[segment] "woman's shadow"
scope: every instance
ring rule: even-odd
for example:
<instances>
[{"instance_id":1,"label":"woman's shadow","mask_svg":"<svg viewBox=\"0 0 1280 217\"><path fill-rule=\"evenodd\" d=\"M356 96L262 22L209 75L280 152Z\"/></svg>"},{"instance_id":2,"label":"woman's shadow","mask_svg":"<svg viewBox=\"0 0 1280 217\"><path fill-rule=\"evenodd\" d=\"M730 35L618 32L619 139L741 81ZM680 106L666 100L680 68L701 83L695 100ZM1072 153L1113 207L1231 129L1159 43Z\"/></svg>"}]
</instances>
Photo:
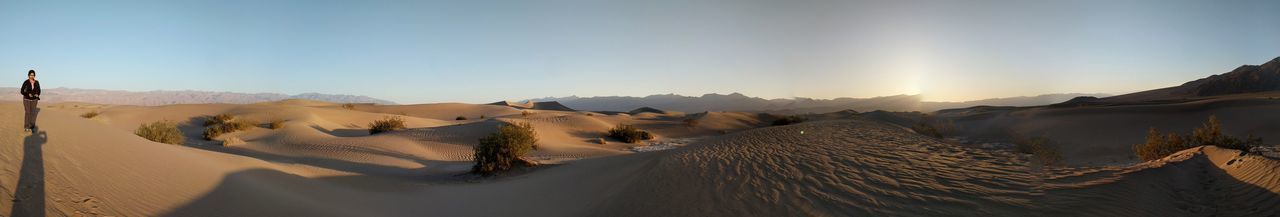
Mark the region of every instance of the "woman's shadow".
<instances>
[{"instance_id":1,"label":"woman's shadow","mask_svg":"<svg viewBox=\"0 0 1280 217\"><path fill-rule=\"evenodd\" d=\"M15 217L28 216L45 216L45 185L42 150L42 146L47 142L47 134L43 131L37 131L26 137L24 141L24 156L17 188L14 197L14 201L10 215Z\"/></svg>"}]
</instances>

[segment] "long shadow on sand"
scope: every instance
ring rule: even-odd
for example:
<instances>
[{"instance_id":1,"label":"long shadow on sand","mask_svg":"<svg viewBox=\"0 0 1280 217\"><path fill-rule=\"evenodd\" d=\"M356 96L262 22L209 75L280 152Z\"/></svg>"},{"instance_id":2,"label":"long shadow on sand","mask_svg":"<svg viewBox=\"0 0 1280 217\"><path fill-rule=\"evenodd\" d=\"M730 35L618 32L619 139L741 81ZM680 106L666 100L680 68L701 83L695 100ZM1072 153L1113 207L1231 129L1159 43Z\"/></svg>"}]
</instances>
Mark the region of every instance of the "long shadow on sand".
<instances>
[{"instance_id":1,"label":"long shadow on sand","mask_svg":"<svg viewBox=\"0 0 1280 217\"><path fill-rule=\"evenodd\" d=\"M17 188L14 197L14 204L11 209L10 216L20 217L25 216L45 216L45 186L44 169L42 147L47 141L47 132L39 131L28 136L24 140L24 156Z\"/></svg>"}]
</instances>

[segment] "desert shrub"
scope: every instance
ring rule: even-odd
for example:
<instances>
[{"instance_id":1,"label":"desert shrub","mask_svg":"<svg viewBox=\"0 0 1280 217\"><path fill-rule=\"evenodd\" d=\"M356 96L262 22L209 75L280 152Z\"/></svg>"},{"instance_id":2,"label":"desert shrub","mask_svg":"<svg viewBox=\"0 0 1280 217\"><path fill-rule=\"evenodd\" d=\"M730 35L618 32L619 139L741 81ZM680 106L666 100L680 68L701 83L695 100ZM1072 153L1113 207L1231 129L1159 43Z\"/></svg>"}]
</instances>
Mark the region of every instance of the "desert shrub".
<instances>
[{"instance_id":1,"label":"desert shrub","mask_svg":"<svg viewBox=\"0 0 1280 217\"><path fill-rule=\"evenodd\" d=\"M355 110L355 104L351 103L346 103L341 105L342 108L350 110Z\"/></svg>"},{"instance_id":2,"label":"desert shrub","mask_svg":"<svg viewBox=\"0 0 1280 217\"><path fill-rule=\"evenodd\" d=\"M454 119L457 120L466 120L468 119L464 116L458 116Z\"/></svg>"},{"instance_id":3,"label":"desert shrub","mask_svg":"<svg viewBox=\"0 0 1280 217\"><path fill-rule=\"evenodd\" d=\"M406 128L403 119L397 116L388 116L381 120L377 120L369 124L369 130L370 134L375 134L397 130Z\"/></svg>"},{"instance_id":4,"label":"desert shrub","mask_svg":"<svg viewBox=\"0 0 1280 217\"><path fill-rule=\"evenodd\" d=\"M526 123L509 124L505 124L498 127L498 131L479 139L479 144L474 147L474 159L475 163L472 169L473 173L488 175L509 170L520 162L526 162L519 158L538 147L534 144L538 141L537 134L530 123Z\"/></svg>"},{"instance_id":5,"label":"desert shrub","mask_svg":"<svg viewBox=\"0 0 1280 217\"><path fill-rule=\"evenodd\" d=\"M232 146L245 144L245 141L244 141L238 137L230 137L232 138L227 138L223 140L223 146Z\"/></svg>"},{"instance_id":6,"label":"desert shrub","mask_svg":"<svg viewBox=\"0 0 1280 217\"><path fill-rule=\"evenodd\" d=\"M480 119L484 119L487 117L485 115L481 115L477 118Z\"/></svg>"},{"instance_id":7,"label":"desert shrub","mask_svg":"<svg viewBox=\"0 0 1280 217\"><path fill-rule=\"evenodd\" d=\"M594 116L594 113L586 113L586 116Z\"/></svg>"},{"instance_id":8,"label":"desert shrub","mask_svg":"<svg viewBox=\"0 0 1280 217\"><path fill-rule=\"evenodd\" d=\"M283 120L277 119L273 120L268 123L268 128L271 129L279 129L283 127Z\"/></svg>"},{"instance_id":9,"label":"desert shrub","mask_svg":"<svg viewBox=\"0 0 1280 217\"><path fill-rule=\"evenodd\" d=\"M633 125L627 124L619 124L607 131L607 136L611 138L617 139L624 142L630 143L634 143L645 140L649 140L654 138L652 134L646 131L641 130Z\"/></svg>"},{"instance_id":10,"label":"desert shrub","mask_svg":"<svg viewBox=\"0 0 1280 217\"><path fill-rule=\"evenodd\" d=\"M207 117L203 125L207 127L213 125L228 123L234 118L232 115L228 114L220 114L216 115Z\"/></svg>"},{"instance_id":11,"label":"desert shrub","mask_svg":"<svg viewBox=\"0 0 1280 217\"><path fill-rule=\"evenodd\" d=\"M929 136L937 138L944 138L947 136L954 135L956 127L952 121L948 120L945 121L941 120L926 120L912 125L911 129L920 134Z\"/></svg>"},{"instance_id":12,"label":"desert shrub","mask_svg":"<svg viewBox=\"0 0 1280 217\"><path fill-rule=\"evenodd\" d=\"M211 141L221 135L238 131L251 129L259 123L248 120L233 120L235 121L227 120L229 121L217 122L211 124L206 120L206 126L202 134L204 139Z\"/></svg>"},{"instance_id":13,"label":"desert shrub","mask_svg":"<svg viewBox=\"0 0 1280 217\"><path fill-rule=\"evenodd\" d=\"M689 127L696 127L699 123L699 121L697 119L693 118L690 118L682 120L683 124Z\"/></svg>"},{"instance_id":14,"label":"desert shrub","mask_svg":"<svg viewBox=\"0 0 1280 217\"><path fill-rule=\"evenodd\" d=\"M1015 151L1026 154L1031 154L1033 160L1039 162L1044 165L1058 165L1062 163L1063 158L1056 145L1052 140L1042 137L1025 137L1015 136L1014 141L1015 147Z\"/></svg>"},{"instance_id":15,"label":"desert shrub","mask_svg":"<svg viewBox=\"0 0 1280 217\"><path fill-rule=\"evenodd\" d=\"M603 138L597 138L596 141L599 144L604 145L602 144L607 144L607 141Z\"/></svg>"},{"instance_id":16,"label":"desert shrub","mask_svg":"<svg viewBox=\"0 0 1280 217\"><path fill-rule=\"evenodd\" d=\"M1245 151L1249 151L1252 147L1261 146L1263 143L1260 138L1250 135L1244 139L1227 136L1223 134L1221 125L1216 116L1210 116L1208 120L1200 127L1193 130L1191 134L1183 135L1175 133L1169 133L1163 136L1153 127L1148 130L1146 142L1140 144L1136 144L1132 147L1134 154L1144 161L1149 161L1162 158L1178 151L1198 146L1209 145Z\"/></svg>"},{"instance_id":17,"label":"desert shrub","mask_svg":"<svg viewBox=\"0 0 1280 217\"><path fill-rule=\"evenodd\" d=\"M147 139L151 141L169 144L180 145L184 144L185 138L175 123L168 121L160 121L141 125L133 132L139 136Z\"/></svg>"},{"instance_id":18,"label":"desert shrub","mask_svg":"<svg viewBox=\"0 0 1280 217\"><path fill-rule=\"evenodd\" d=\"M1155 160L1182 150L1193 147L1189 143L1185 142L1189 139L1185 136L1174 133L1170 133L1166 135L1162 135L1153 127L1148 130L1146 141L1143 143L1133 145L1133 152L1141 161L1148 161Z\"/></svg>"},{"instance_id":19,"label":"desert shrub","mask_svg":"<svg viewBox=\"0 0 1280 217\"><path fill-rule=\"evenodd\" d=\"M775 119L772 123L773 126L778 126L794 124L800 123L805 121L808 119L802 118L804 117L793 115L789 115L791 116L780 117L782 118Z\"/></svg>"},{"instance_id":20,"label":"desert shrub","mask_svg":"<svg viewBox=\"0 0 1280 217\"><path fill-rule=\"evenodd\" d=\"M532 114L531 112L527 111L522 111L521 114L522 117L526 117L530 115L531 114Z\"/></svg>"},{"instance_id":21,"label":"desert shrub","mask_svg":"<svg viewBox=\"0 0 1280 217\"><path fill-rule=\"evenodd\" d=\"M99 112L95 111L89 111L91 112L82 113L84 114L80 115L81 117L91 119L99 115Z\"/></svg>"}]
</instances>

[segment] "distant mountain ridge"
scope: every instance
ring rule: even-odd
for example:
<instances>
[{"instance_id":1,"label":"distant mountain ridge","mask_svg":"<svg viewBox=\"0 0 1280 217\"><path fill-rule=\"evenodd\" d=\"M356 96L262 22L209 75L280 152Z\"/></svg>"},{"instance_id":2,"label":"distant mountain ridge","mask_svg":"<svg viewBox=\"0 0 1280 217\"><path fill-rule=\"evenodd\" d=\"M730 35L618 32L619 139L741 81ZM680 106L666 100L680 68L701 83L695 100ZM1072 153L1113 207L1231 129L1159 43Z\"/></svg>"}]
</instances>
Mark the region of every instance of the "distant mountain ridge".
<instances>
[{"instance_id":1,"label":"distant mountain ridge","mask_svg":"<svg viewBox=\"0 0 1280 217\"><path fill-rule=\"evenodd\" d=\"M43 102L66 102L70 101L103 104L154 106L158 105L223 103L234 104L245 104L293 99L302 99L342 103L358 103L395 104L395 102L366 96L331 94L307 93L293 95L288 95L276 93L242 93L186 90L176 91L169 91L165 90L136 92L132 91L90 89L62 88L45 88L41 97ZM5 99L19 99L20 95L17 87L9 88L0 89L0 94L13 96Z\"/></svg>"},{"instance_id":2,"label":"distant mountain ridge","mask_svg":"<svg viewBox=\"0 0 1280 217\"><path fill-rule=\"evenodd\" d=\"M531 100L538 101L557 101L566 106L581 110L600 111L629 111L637 108L650 107L658 109L692 113L706 111L744 111L790 113L823 113L847 110L866 111L880 110L893 111L920 111L929 112L944 109L969 107L982 105L1001 106L1025 106L1046 105L1064 101L1081 96L1105 97L1109 94L1082 94L1078 93L1062 94L1051 94L1023 97L998 98L961 102L933 102L923 101L919 95L901 95L866 98L848 98L822 99L803 98L781 99L768 99L747 96L740 93L724 94L705 94L697 97L672 94L654 95L643 97L615 96L589 97L551 97Z\"/></svg>"},{"instance_id":3,"label":"distant mountain ridge","mask_svg":"<svg viewBox=\"0 0 1280 217\"><path fill-rule=\"evenodd\" d=\"M1199 97L1205 97L1222 95L1276 91L1280 91L1280 56L1260 65L1242 65L1227 73L1213 75L1184 83L1178 86L1157 89L1127 94L1106 98L1100 101L1111 103L1119 103L1161 100L1175 100Z\"/></svg>"}]
</instances>

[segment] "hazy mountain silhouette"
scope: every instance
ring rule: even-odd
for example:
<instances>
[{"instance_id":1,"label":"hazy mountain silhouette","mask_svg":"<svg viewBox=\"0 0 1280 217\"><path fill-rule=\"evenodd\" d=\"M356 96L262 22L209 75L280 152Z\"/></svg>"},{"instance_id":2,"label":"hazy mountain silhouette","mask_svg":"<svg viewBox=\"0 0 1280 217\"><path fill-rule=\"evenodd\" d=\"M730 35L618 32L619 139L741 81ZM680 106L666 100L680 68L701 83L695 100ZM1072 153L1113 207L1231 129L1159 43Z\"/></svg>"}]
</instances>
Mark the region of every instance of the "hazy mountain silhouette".
<instances>
[{"instance_id":1,"label":"hazy mountain silhouette","mask_svg":"<svg viewBox=\"0 0 1280 217\"><path fill-rule=\"evenodd\" d=\"M1004 106L1024 106L1045 105L1065 101L1078 96L1093 96L1104 97L1109 95L1103 94L1051 94L1036 96L988 99L962 102L933 102L923 101L919 95L901 95L866 98L846 98L824 99L801 98L783 99L768 99L747 96L739 93L732 93L727 95L717 94L706 94L695 97L670 94L641 97L617 96L587 97L569 96L571 97L533 99L537 101L557 101L567 106L580 110L603 111L629 111L637 108L648 107L664 110L694 113L705 111L752 111L786 113L823 113L847 110L868 111L878 110L897 111L932 111L950 108L959 108L983 105Z\"/></svg>"},{"instance_id":2,"label":"hazy mountain silhouette","mask_svg":"<svg viewBox=\"0 0 1280 217\"><path fill-rule=\"evenodd\" d=\"M192 104L215 103L243 104L283 100L288 99L303 99L343 103L360 103L397 104L391 101L364 96L308 93L289 95L274 93L241 93L185 90L179 91L150 91L140 92L113 90L81 89L68 88L45 88L42 94L43 102L62 102L71 101L104 104L129 105L144 105L149 106L175 104ZM18 88L6 88L0 89L0 94L11 95L10 99L18 99Z\"/></svg>"}]
</instances>

